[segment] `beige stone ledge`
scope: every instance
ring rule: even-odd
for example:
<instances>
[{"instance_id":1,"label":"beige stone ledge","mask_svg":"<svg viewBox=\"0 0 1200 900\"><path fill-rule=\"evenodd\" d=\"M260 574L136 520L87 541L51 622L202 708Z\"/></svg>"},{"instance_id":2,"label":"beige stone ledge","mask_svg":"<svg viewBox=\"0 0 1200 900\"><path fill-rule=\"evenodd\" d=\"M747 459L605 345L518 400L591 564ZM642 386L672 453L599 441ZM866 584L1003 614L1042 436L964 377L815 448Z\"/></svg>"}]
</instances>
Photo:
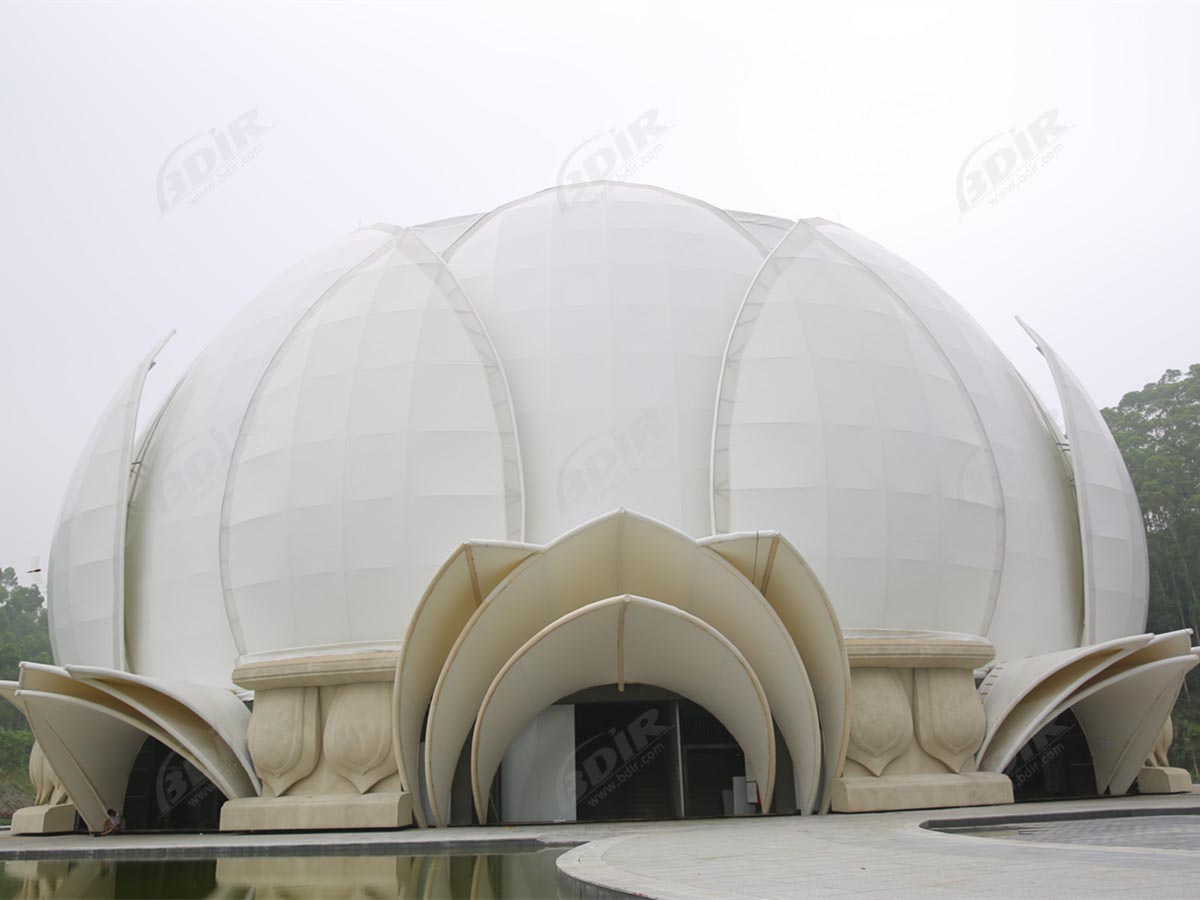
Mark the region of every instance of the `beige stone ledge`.
<instances>
[{"instance_id":1,"label":"beige stone ledge","mask_svg":"<svg viewBox=\"0 0 1200 900\"><path fill-rule=\"evenodd\" d=\"M369 682L390 682L394 681L399 651L376 651L363 653L337 653L270 659L247 662L234 669L232 680L241 687L255 691L286 687L325 686Z\"/></svg>"},{"instance_id":2,"label":"beige stone ledge","mask_svg":"<svg viewBox=\"0 0 1200 900\"><path fill-rule=\"evenodd\" d=\"M962 775L944 774L920 774L873 777L842 777L834 782L832 794L832 811L851 813L993 805L1013 803L1012 783L1006 776L996 773L971 773Z\"/></svg>"},{"instance_id":3,"label":"beige stone ledge","mask_svg":"<svg viewBox=\"0 0 1200 900\"><path fill-rule=\"evenodd\" d=\"M974 670L992 660L995 655L994 646L984 638L972 635L927 631L915 631L894 629L849 629L843 631L850 668L960 668Z\"/></svg>"},{"instance_id":4,"label":"beige stone ledge","mask_svg":"<svg viewBox=\"0 0 1200 900\"><path fill-rule=\"evenodd\" d=\"M308 797L252 798L232 800L224 804L221 811L220 831L326 831L372 829L398 829L411 825L411 796L406 793L379 793L359 796L331 795Z\"/></svg>"}]
</instances>

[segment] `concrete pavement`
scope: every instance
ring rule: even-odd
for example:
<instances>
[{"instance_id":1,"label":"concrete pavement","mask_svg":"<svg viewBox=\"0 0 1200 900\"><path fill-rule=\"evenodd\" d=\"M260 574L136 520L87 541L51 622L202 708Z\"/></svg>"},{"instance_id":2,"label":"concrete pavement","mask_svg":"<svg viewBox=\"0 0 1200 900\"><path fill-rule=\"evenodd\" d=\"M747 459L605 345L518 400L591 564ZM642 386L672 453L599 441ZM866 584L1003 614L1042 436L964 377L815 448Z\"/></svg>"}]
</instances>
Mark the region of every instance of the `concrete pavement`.
<instances>
[{"instance_id":1,"label":"concrete pavement","mask_svg":"<svg viewBox=\"0 0 1200 900\"><path fill-rule=\"evenodd\" d=\"M651 897L663 900L708 900L712 898L881 897L947 898L964 896L995 898L1196 897L1200 876L1200 795L1192 794L998 807L801 818L726 820L698 829L614 835L567 851L558 861L561 888L565 897ZM1159 813L1157 829L1128 818L1123 840L1110 819L1078 819L1063 842L1063 825L1057 822L1042 841L1017 840L943 832L922 827L923 823L974 825L1005 818L1044 819L1065 816L1127 816L1134 813ZM1157 846L1149 833L1158 830L1165 846ZM1088 844L1089 832L1097 837L1096 845ZM1179 821L1160 825L1168 816Z\"/></svg>"}]
</instances>

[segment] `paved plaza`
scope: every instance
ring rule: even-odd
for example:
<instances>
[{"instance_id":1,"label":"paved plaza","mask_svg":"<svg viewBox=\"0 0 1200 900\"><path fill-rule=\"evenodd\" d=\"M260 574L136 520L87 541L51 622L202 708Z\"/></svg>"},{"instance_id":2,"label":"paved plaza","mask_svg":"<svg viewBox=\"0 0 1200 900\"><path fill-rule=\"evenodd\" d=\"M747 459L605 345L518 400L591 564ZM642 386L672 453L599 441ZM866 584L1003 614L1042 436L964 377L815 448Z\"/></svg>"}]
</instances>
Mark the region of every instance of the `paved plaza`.
<instances>
[{"instance_id":1,"label":"paved plaza","mask_svg":"<svg viewBox=\"0 0 1200 900\"><path fill-rule=\"evenodd\" d=\"M719 898L872 897L947 898L965 896L993 898L1195 897L1200 869L1200 794L1158 798L1146 797L938 811L714 822L705 827L614 836L574 848L558 861L567 897L650 897L672 900ZM921 827L927 823L975 829L988 826L986 819L1094 816L1121 816L1064 821L1027 821L988 829L988 836Z\"/></svg>"},{"instance_id":2,"label":"paved plaza","mask_svg":"<svg viewBox=\"0 0 1200 900\"><path fill-rule=\"evenodd\" d=\"M992 826L960 830L956 833L972 836L999 838L1037 843L1048 843L1200 852L1200 811L1192 815L1142 816L1113 819L1095 819Z\"/></svg>"}]
</instances>

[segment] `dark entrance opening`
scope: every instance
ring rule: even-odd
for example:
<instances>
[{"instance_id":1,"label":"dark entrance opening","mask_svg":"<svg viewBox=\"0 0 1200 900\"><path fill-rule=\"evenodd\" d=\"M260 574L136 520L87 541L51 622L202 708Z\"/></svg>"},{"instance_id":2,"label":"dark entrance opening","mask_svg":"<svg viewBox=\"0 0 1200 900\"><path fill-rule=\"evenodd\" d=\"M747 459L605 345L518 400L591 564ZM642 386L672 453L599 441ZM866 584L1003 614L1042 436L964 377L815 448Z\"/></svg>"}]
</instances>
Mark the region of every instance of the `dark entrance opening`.
<instances>
[{"instance_id":1,"label":"dark entrance opening","mask_svg":"<svg viewBox=\"0 0 1200 900\"><path fill-rule=\"evenodd\" d=\"M1096 796L1097 792L1092 759L1085 735L1074 714L1068 709L1044 727L1022 748L1004 772L1013 782L1014 796L1016 802Z\"/></svg>"},{"instance_id":2,"label":"dark entrance opening","mask_svg":"<svg viewBox=\"0 0 1200 900\"><path fill-rule=\"evenodd\" d=\"M743 778L746 772L744 755L732 736L718 720L701 707L687 700L679 700L679 712L685 793L684 815L688 817L719 817L734 814L735 808L735 787L735 783L745 792L743 782L734 780Z\"/></svg>"},{"instance_id":3,"label":"dark entrance opening","mask_svg":"<svg viewBox=\"0 0 1200 900\"><path fill-rule=\"evenodd\" d=\"M576 819L580 821L599 821L619 819L660 819L676 817L679 802L674 701L646 701L636 703L578 703L575 708Z\"/></svg>"},{"instance_id":4,"label":"dark entrance opening","mask_svg":"<svg viewBox=\"0 0 1200 900\"><path fill-rule=\"evenodd\" d=\"M704 708L672 692L649 685L628 684L622 692L614 685L589 689L559 701L574 706L575 819L579 821L716 817L755 813L761 809L758 787L752 779L747 787L746 757L731 734ZM790 785L791 767L781 741L777 741L777 760L789 781L786 791L777 791L776 802L785 797L784 808L795 809Z\"/></svg>"},{"instance_id":5,"label":"dark entrance opening","mask_svg":"<svg viewBox=\"0 0 1200 900\"><path fill-rule=\"evenodd\" d=\"M226 798L213 783L184 758L153 738L146 738L134 762L127 785L122 813L128 830L211 831L219 827L220 809Z\"/></svg>"}]
</instances>

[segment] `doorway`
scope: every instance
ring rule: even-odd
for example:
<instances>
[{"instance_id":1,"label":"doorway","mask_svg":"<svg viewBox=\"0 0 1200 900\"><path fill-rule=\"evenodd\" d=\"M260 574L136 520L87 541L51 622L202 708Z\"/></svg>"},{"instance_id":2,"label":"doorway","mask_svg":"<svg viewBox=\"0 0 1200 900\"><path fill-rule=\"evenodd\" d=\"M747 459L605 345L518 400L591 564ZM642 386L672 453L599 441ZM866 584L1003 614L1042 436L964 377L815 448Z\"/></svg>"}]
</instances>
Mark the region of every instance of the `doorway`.
<instances>
[{"instance_id":1,"label":"doorway","mask_svg":"<svg viewBox=\"0 0 1200 900\"><path fill-rule=\"evenodd\" d=\"M122 813L128 830L213 831L219 829L220 809L226 798L213 783L184 758L153 738L147 737L134 761L127 784Z\"/></svg>"},{"instance_id":2,"label":"doorway","mask_svg":"<svg viewBox=\"0 0 1200 900\"><path fill-rule=\"evenodd\" d=\"M1041 729L1020 751L1004 771L1013 783L1014 799L1018 802L1097 796L1097 790L1090 748L1079 722L1071 711L1067 710Z\"/></svg>"}]
</instances>

